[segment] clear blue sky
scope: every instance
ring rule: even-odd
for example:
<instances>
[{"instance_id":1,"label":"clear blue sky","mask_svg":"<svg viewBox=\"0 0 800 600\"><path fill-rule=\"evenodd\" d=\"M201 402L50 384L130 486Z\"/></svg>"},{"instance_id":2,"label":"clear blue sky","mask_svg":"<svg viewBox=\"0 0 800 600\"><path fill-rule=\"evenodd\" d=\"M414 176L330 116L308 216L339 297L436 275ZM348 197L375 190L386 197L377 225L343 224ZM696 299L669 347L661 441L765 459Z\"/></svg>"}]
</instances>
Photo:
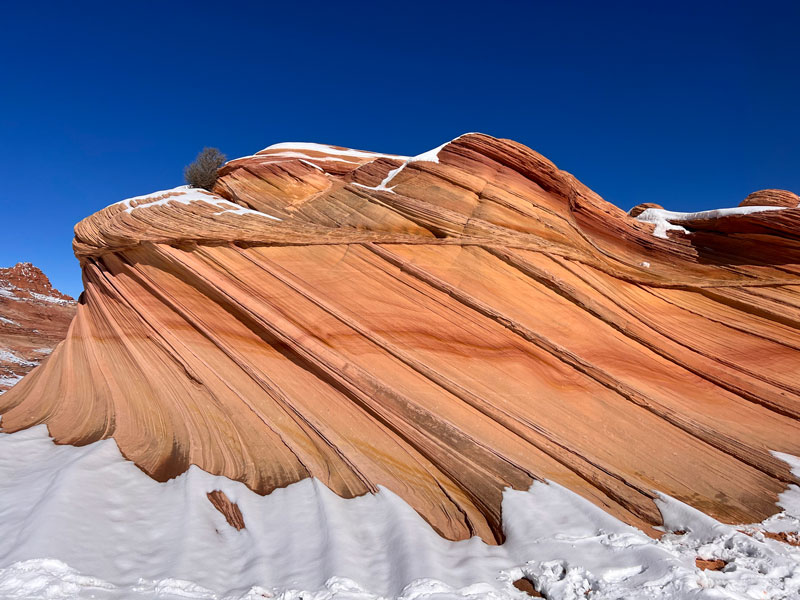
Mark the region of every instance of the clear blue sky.
<instances>
[{"instance_id":1,"label":"clear blue sky","mask_svg":"<svg viewBox=\"0 0 800 600\"><path fill-rule=\"evenodd\" d=\"M734 206L751 191L774 186L800 192L800 2L486 2L316 2L298 2L22 2L4 3L0 95L0 267L28 259L44 269L57 287L75 296L82 290L78 265L70 248L73 223L116 200L182 184L182 169L204 145L217 146L230 157L246 155L279 141L313 141L402 154L416 154L470 130L518 140L538 150L621 208L649 200L679 210Z\"/></svg>"}]
</instances>

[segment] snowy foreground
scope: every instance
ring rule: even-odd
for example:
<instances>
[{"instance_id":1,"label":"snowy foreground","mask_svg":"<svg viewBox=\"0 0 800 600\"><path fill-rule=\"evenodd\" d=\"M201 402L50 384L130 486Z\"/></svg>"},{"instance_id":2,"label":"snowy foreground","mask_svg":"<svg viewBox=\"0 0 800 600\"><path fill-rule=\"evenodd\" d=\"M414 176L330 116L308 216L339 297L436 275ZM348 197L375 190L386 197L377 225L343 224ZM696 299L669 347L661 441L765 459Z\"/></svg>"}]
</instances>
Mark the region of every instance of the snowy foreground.
<instances>
[{"instance_id":1,"label":"snowy foreground","mask_svg":"<svg viewBox=\"0 0 800 600\"><path fill-rule=\"evenodd\" d=\"M439 537L414 511L389 490L351 500L341 499L315 480L305 480L261 498L239 483L194 469L174 480L158 484L121 456L113 439L78 448L53 445L42 426L10 435L0 434L0 598L72 598L127 599L162 598L243 599L272 598L316 600L397 597L408 599L469 599L528 598L511 583L527 575L549 599L686 598L800 598L800 549L755 534L748 536L666 496L659 501L667 530L686 534L667 534L658 542L611 517L573 493L555 484L534 484L528 492L507 491L502 502L507 542L501 547L486 546L478 539L452 543ZM785 512L758 526L771 531L797 530L800 524L800 489L793 485L780 498ZM220 489L241 508L246 526L241 532L231 527L207 499L206 492ZM722 571L699 570L695 558L722 559L728 563ZM782 455L796 470L800 472L800 460Z\"/></svg>"}]
</instances>

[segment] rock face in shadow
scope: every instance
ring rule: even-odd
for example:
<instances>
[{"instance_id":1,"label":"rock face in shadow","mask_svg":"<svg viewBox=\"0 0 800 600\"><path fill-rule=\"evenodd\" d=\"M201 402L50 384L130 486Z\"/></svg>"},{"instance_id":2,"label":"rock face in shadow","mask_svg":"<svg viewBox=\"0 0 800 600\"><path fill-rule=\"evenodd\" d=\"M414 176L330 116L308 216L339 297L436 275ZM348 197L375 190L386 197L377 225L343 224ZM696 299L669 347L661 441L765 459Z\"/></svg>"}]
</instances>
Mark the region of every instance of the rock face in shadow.
<instances>
[{"instance_id":1,"label":"rock face in shadow","mask_svg":"<svg viewBox=\"0 0 800 600\"><path fill-rule=\"evenodd\" d=\"M4 393L47 357L58 343L64 339L70 322L76 311L76 303L72 298L53 288L49 280L42 271L30 263L19 263L9 268L0 268L0 394Z\"/></svg>"},{"instance_id":2,"label":"rock face in shadow","mask_svg":"<svg viewBox=\"0 0 800 600\"><path fill-rule=\"evenodd\" d=\"M500 509L503 488L526 489L533 480L554 480L645 531L661 522L653 494L658 489L726 522L756 522L777 511L776 496L798 478L771 451L800 455L800 330L800 211L795 208L699 220L656 237L653 225L630 217L528 147L480 134L468 134L414 158L306 144L282 144L224 165L214 193L180 188L113 204L76 225L74 250L82 265L85 291L67 338L46 364L0 398L3 431L11 432L45 422L57 443L82 445L113 436L125 456L158 481L175 477L191 465L241 481L262 495L312 475L345 498L387 487L403 498L443 536L454 540L477 535L492 544L503 540Z\"/></svg>"}]
</instances>

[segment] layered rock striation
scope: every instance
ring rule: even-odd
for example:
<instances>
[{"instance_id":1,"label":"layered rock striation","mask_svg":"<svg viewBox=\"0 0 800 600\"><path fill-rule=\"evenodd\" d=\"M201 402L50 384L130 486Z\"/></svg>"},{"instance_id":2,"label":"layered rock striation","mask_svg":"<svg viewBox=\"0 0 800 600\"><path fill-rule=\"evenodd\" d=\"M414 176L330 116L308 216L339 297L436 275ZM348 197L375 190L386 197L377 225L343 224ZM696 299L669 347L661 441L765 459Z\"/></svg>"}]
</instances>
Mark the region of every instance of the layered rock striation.
<instances>
[{"instance_id":1,"label":"layered rock striation","mask_svg":"<svg viewBox=\"0 0 800 600\"><path fill-rule=\"evenodd\" d=\"M616 516L648 531L662 520L653 498L662 491L726 522L756 522L777 511L776 497L798 478L772 452L800 455L800 237L800 209L790 206L752 207L714 214L671 213L650 205L631 217L532 150L509 140L470 133L414 158L311 144L281 144L225 165L213 193L181 187L111 205L76 225L74 247L83 269L85 292L66 340L41 367L0 398L3 431L12 432L45 422L57 443L82 445L113 436L124 455L157 480L171 479L192 465L243 482L261 495L311 476L346 498L389 487L449 540L478 535L490 544L502 541L501 495L504 488L526 489L534 480L551 480L576 491Z\"/></svg>"},{"instance_id":2,"label":"layered rock striation","mask_svg":"<svg viewBox=\"0 0 800 600\"><path fill-rule=\"evenodd\" d=\"M76 311L77 305L73 299L54 288L45 274L31 263L19 263L9 268L0 268L0 395L8 390L48 356L55 346L64 339L70 322Z\"/></svg>"}]
</instances>

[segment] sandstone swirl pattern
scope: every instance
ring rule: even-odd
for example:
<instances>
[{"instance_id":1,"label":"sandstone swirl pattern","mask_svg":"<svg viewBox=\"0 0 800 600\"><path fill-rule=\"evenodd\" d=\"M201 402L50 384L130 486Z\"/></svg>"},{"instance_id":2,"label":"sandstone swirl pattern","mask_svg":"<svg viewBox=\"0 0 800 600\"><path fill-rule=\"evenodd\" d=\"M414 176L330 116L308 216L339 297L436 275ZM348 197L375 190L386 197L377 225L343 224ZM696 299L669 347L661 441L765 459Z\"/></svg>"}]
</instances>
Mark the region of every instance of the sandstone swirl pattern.
<instances>
[{"instance_id":1,"label":"sandstone swirl pattern","mask_svg":"<svg viewBox=\"0 0 800 600\"><path fill-rule=\"evenodd\" d=\"M172 478L192 465L243 482L261 494L313 475L345 498L387 487L404 498L442 535L453 540L478 535L492 544L503 540L499 500L505 486L524 489L535 479L553 479L645 531L660 521L653 490L665 492L727 522L755 522L775 512L776 495L798 479L770 451L800 455L800 212L797 208L688 219L662 238L653 235L654 226L628 216L538 154L513 142L471 133L413 159L323 146L282 144L227 164L213 194L181 188L112 205L76 225L74 248L83 268L85 290L67 338L41 367L0 398L3 431L11 432L45 422L57 443L82 445L113 436L124 455L157 480Z\"/></svg>"}]
</instances>

